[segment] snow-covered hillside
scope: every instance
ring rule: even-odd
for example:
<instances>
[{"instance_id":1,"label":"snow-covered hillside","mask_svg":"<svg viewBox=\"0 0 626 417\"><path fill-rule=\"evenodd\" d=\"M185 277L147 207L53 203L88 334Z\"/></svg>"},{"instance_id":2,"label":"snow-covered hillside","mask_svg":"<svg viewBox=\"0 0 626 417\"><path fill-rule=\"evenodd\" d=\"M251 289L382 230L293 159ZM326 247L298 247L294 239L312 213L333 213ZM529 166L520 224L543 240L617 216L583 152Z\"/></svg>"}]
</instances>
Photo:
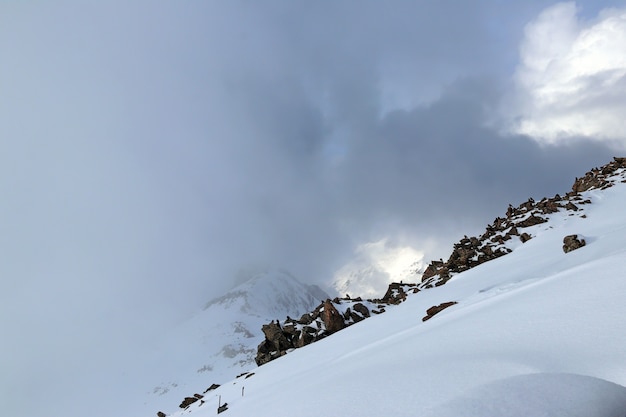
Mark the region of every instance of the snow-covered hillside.
<instances>
[{"instance_id":1,"label":"snow-covered hillside","mask_svg":"<svg viewBox=\"0 0 626 417\"><path fill-rule=\"evenodd\" d=\"M167 415L200 417L215 415L219 404L227 403L226 416L371 416L552 416L623 417L626 413L626 269L626 170L619 168L612 176L612 187L581 192L582 197L592 201L575 214L563 208L547 215L548 221L525 229L533 238L522 244L511 245L512 252L452 276L445 284L413 294L403 303L385 313L370 318L258 368L253 373L224 384L184 410L171 407L163 410ZM586 246L565 254L562 241L566 235L579 235L586 241ZM446 302L457 302L427 321L421 321L428 309Z\"/></svg>"},{"instance_id":2,"label":"snow-covered hillside","mask_svg":"<svg viewBox=\"0 0 626 417\"><path fill-rule=\"evenodd\" d=\"M297 315L310 310L328 296L317 287L303 284L286 272L272 271L257 274L220 297L208 302L202 311L181 324L178 328L164 336L156 345L154 352L147 358L143 367L148 375L141 379L147 384L142 401L146 415L153 415L158 408L175 409L189 392L207 384L222 383L233 378L243 371L256 366L254 360L257 346L263 339L262 324L287 315Z\"/></svg>"}]
</instances>

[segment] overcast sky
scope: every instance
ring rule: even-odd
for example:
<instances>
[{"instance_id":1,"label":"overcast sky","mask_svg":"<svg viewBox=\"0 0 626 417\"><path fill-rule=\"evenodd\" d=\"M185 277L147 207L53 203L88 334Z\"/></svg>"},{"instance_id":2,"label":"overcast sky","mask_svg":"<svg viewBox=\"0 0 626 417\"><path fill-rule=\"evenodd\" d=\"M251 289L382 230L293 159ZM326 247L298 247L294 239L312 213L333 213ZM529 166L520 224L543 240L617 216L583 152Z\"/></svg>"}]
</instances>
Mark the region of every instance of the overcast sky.
<instances>
[{"instance_id":1,"label":"overcast sky","mask_svg":"<svg viewBox=\"0 0 626 417\"><path fill-rule=\"evenodd\" d=\"M326 285L363 245L385 239L393 247L410 247L428 259L449 256L452 244L465 234L477 234L511 203L567 192L576 176L625 152L626 140L626 2L592 0L564 3L539 0L345 1L6 1L0 2L0 254L0 402L3 415L51 415L64 403L69 417L79 416L81 401L94 401L95 390L124 384L122 369L148 340L152 344L170 325L229 287L238 268L263 264L287 269L304 281ZM30 404L34 392L43 400Z\"/></svg>"}]
</instances>

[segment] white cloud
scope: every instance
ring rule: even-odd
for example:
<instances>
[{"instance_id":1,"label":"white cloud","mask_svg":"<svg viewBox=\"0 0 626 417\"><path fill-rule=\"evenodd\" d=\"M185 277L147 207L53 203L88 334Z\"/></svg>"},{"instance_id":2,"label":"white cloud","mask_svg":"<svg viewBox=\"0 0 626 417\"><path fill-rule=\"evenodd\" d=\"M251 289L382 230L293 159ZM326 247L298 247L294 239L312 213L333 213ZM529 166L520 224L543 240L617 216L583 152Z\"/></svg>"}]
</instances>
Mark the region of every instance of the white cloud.
<instances>
[{"instance_id":1,"label":"white cloud","mask_svg":"<svg viewBox=\"0 0 626 417\"><path fill-rule=\"evenodd\" d=\"M512 110L515 121L511 127L514 132L529 135L544 143L559 143L573 136L583 136L602 141L613 141L621 147L626 147L626 27L626 9L604 9L593 22L584 22L578 17L579 10L574 2L557 4L545 10L525 27L525 35L520 48L520 62L514 78L517 89Z\"/></svg>"},{"instance_id":2,"label":"white cloud","mask_svg":"<svg viewBox=\"0 0 626 417\"><path fill-rule=\"evenodd\" d=\"M353 296L374 297L382 297L391 282L415 280L422 271L424 254L410 246L395 244L385 238L375 242L369 242L358 246L355 251L355 258L341 268L335 273L334 286L338 293L342 295L347 293Z\"/></svg>"}]
</instances>

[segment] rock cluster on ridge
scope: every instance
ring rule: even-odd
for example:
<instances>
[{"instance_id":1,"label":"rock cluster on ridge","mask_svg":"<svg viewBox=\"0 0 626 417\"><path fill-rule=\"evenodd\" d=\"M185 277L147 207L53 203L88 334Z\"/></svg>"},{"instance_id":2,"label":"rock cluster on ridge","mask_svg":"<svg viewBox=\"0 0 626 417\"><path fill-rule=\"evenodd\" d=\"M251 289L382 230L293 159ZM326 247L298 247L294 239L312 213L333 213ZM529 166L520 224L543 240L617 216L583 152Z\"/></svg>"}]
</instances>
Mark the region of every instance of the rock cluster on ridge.
<instances>
[{"instance_id":1,"label":"rock cluster on ridge","mask_svg":"<svg viewBox=\"0 0 626 417\"><path fill-rule=\"evenodd\" d=\"M419 291L416 284L402 283L392 283L383 298L364 300L360 298L341 298L327 299L311 312L303 314L298 320L288 317L283 321L274 321L261 327L266 338L259 344L255 361L259 366L284 355L293 349L302 347L319 340L373 315L385 312L385 308L406 301L407 294Z\"/></svg>"},{"instance_id":2,"label":"rock cluster on ridge","mask_svg":"<svg viewBox=\"0 0 626 417\"><path fill-rule=\"evenodd\" d=\"M453 246L453 250L447 261L441 259L430 263L423 274L419 284L390 283L384 298L366 300L346 298L323 301L312 313L306 313L298 320L287 318L282 324L278 321L263 326L265 340L259 344L255 361L261 365L282 356L293 349L312 343L346 327L369 317L371 313L378 314L385 312L385 308L405 301L408 294L445 284L453 275L510 253L514 244L522 244L533 238L531 227L548 222L548 215L564 210L584 218L580 205L591 203L579 193L593 189L606 189L616 182L615 175L618 170L626 169L626 157L615 157L613 161L600 168L595 168L588 172L581 178L576 178L571 190L563 196L557 195L537 201L531 198L517 207L509 206L504 217L497 217L479 237L464 237ZM427 313L427 319L438 312L441 306L433 306L431 313ZM570 247L583 245L579 240L578 244L571 243ZM453 304L444 303L446 308Z\"/></svg>"},{"instance_id":3,"label":"rock cluster on ridge","mask_svg":"<svg viewBox=\"0 0 626 417\"><path fill-rule=\"evenodd\" d=\"M537 201L531 198L517 207L509 205L505 217L498 217L486 229L485 233L479 237L465 237L458 243L454 244L453 252L447 261L440 260L431 262L426 269L422 277L421 289L428 288L445 284L453 274L462 272L481 264L509 253L511 249L507 242L517 238L522 244L532 238L532 234L524 230L539 224L547 222L547 215L563 209L574 213L579 211L579 206L591 202L582 197L579 193L593 189L604 189L610 187L614 181L611 177L620 169L626 168L626 158L615 157L613 161L600 168L595 168L588 172L581 178L576 178L571 190L564 196L556 195L552 198L547 198Z\"/></svg>"}]
</instances>

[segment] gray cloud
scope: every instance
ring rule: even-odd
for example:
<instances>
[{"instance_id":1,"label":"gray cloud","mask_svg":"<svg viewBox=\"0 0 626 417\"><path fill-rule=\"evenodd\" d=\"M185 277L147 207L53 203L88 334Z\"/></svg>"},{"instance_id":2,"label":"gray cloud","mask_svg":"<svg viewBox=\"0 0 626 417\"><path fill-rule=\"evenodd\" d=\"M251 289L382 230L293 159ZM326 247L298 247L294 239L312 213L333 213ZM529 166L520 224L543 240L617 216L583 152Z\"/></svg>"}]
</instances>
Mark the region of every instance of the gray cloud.
<instances>
[{"instance_id":1,"label":"gray cloud","mask_svg":"<svg viewBox=\"0 0 626 417\"><path fill-rule=\"evenodd\" d=\"M251 262L287 268L301 279L324 284L352 256L356 245L386 237L423 249L427 258L447 256L451 244L463 234L477 233L510 203L566 191L577 174L610 158L610 148L578 138L563 146L540 146L526 136L503 136L485 123L501 99L514 70L524 25L551 2L401 2L279 2L177 3L137 1L100 4L0 5L0 37L2 96L0 103L0 247L4 260L0 265L0 322L8 342L0 346L0 389L13 399L3 414L39 414L75 395L84 399L67 406L68 415L83 415L87 403L108 416L118 403L101 404L101 389L118 396L130 395L132 363L174 323L229 286L235 271ZM42 402L29 400L35 391Z\"/></svg>"}]
</instances>

